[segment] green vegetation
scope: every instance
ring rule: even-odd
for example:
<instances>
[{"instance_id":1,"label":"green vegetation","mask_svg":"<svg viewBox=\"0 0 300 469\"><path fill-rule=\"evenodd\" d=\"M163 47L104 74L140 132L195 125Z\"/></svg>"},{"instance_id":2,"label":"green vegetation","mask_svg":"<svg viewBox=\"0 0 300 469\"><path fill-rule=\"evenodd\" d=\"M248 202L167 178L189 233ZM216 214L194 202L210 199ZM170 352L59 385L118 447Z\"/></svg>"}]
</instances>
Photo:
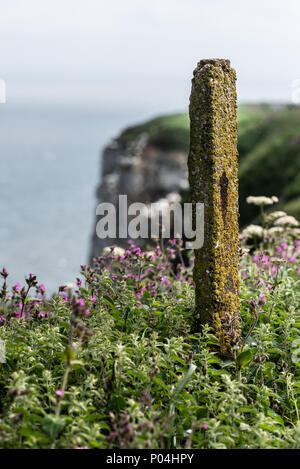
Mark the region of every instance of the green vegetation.
<instances>
[{"instance_id":1,"label":"green vegetation","mask_svg":"<svg viewBox=\"0 0 300 469\"><path fill-rule=\"evenodd\" d=\"M190 448L195 449L218 448L300 448L300 255L299 222L281 210L289 206L293 214L299 214L300 203L298 141L297 126L300 121L300 110L285 108L275 111L267 106L239 108L242 208L246 189L251 195L243 213L244 219L258 219L259 206L262 224L251 225L242 230L240 266L241 339L233 343L233 357L224 357L220 350L217 334L207 325L195 333L195 297L192 279L193 257L188 255L184 263L181 240L172 240L145 253L130 242L127 251L118 247L108 248L92 267L81 266L81 276L74 284L62 285L52 298L47 298L45 286L31 273L25 280L25 287L18 283L9 289L9 273L4 267L0 273L0 448L129 448ZM150 145L168 140L166 148L187 150L188 120L184 114L163 117L124 132L122 138L128 143L142 132L148 132ZM264 206L273 207L278 198L260 196L268 190L267 195L282 194L283 200L273 213L264 213ZM231 315L226 313L221 319L231 341Z\"/></svg>"},{"instance_id":2,"label":"green vegetation","mask_svg":"<svg viewBox=\"0 0 300 469\"><path fill-rule=\"evenodd\" d=\"M149 144L157 146L165 150L181 150L187 152L189 145L189 119L187 114L175 114L158 117L143 124L128 128L120 136L121 141L126 143L130 142L145 132L148 136Z\"/></svg>"},{"instance_id":3,"label":"green vegetation","mask_svg":"<svg viewBox=\"0 0 300 469\"><path fill-rule=\"evenodd\" d=\"M241 226L253 220L256 214L254 209L246 205L245 200L248 195L259 195L264 194L268 196L277 195L281 201L279 208L289 212L293 216L300 218L300 108L289 106L275 107L267 105L241 105L238 110L239 134L238 143L240 159L239 175L240 179L240 198ZM175 114L154 119L144 124L126 129L120 139L127 143L142 133L147 133L149 137L149 143L167 150L177 149L187 153L189 145L189 123L187 114Z\"/></svg>"},{"instance_id":4,"label":"green vegetation","mask_svg":"<svg viewBox=\"0 0 300 469\"><path fill-rule=\"evenodd\" d=\"M254 195L264 194L268 196L276 195L280 197L281 203L280 208L299 218L300 216L300 107L286 107L276 110L263 105L258 112L248 113L248 117L242 119L240 125L239 145L240 157L240 168L239 172L240 178L241 220L244 223L255 216L254 209L247 212L244 201L249 194ZM243 216L245 211L247 215Z\"/></svg>"},{"instance_id":5,"label":"green vegetation","mask_svg":"<svg viewBox=\"0 0 300 469\"><path fill-rule=\"evenodd\" d=\"M200 334L193 331L194 289L191 280L193 261L187 266L180 262L175 269L173 260L181 258L180 242L174 240L162 249L159 245L153 252L143 252L131 244L126 251L120 248L108 248L103 256L98 258L93 268L82 266L80 279L73 285L62 286L50 301L45 298L45 287L39 284L34 274L30 274L23 289L18 283L8 292L8 272L4 268L0 273L3 283L0 293L0 336L6 347L6 361L0 364L0 448L294 448L300 448L300 333L300 241L295 239L298 232L293 227L272 225L277 215L267 219L263 243L259 245L259 226L243 234L248 250L244 245L240 265L242 338L235 351L235 360L220 356L217 338L206 325ZM262 197L252 203L260 204Z\"/></svg>"}]
</instances>

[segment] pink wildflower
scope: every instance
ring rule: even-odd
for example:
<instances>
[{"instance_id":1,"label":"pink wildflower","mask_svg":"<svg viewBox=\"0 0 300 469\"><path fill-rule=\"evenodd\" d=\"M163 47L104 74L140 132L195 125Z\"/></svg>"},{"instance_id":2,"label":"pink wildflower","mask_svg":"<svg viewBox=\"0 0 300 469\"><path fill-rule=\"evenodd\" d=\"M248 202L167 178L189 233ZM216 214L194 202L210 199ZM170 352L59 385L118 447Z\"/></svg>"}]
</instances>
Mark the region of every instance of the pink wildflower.
<instances>
[{"instance_id":1,"label":"pink wildflower","mask_svg":"<svg viewBox=\"0 0 300 469\"><path fill-rule=\"evenodd\" d=\"M259 300L258 304L261 306L265 304L266 302L266 298L265 294L261 293L259 296Z\"/></svg>"},{"instance_id":2,"label":"pink wildflower","mask_svg":"<svg viewBox=\"0 0 300 469\"><path fill-rule=\"evenodd\" d=\"M19 282L18 282L14 285L13 289L17 292L19 292L21 290L21 286Z\"/></svg>"},{"instance_id":3,"label":"pink wildflower","mask_svg":"<svg viewBox=\"0 0 300 469\"><path fill-rule=\"evenodd\" d=\"M81 280L78 278L76 278L76 283L77 287L80 287L81 285Z\"/></svg>"},{"instance_id":4,"label":"pink wildflower","mask_svg":"<svg viewBox=\"0 0 300 469\"><path fill-rule=\"evenodd\" d=\"M165 284L170 285L171 283L171 281L166 277L162 277L160 282L161 284Z\"/></svg>"}]
</instances>

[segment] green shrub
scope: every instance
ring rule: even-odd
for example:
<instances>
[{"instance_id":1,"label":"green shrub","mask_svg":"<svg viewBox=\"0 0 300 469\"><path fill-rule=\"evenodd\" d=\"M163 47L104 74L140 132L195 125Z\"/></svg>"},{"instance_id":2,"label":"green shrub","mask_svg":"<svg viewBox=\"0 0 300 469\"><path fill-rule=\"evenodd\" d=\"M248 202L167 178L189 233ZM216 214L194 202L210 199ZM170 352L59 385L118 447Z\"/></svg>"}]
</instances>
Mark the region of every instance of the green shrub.
<instances>
[{"instance_id":1,"label":"green shrub","mask_svg":"<svg viewBox=\"0 0 300 469\"><path fill-rule=\"evenodd\" d=\"M74 285L62 286L51 299L46 299L45 290L32 273L26 280L26 286L15 285L11 293L7 291L7 270L2 270L1 313L0 337L6 346L6 363L0 363L0 448L296 448L300 449L300 430L299 415L300 393L299 359L300 353L300 246L290 229L278 235L268 236L256 251L250 246L251 252L244 251L241 260L241 311L243 343L236 361L219 356L216 339L207 325L200 334L193 331L194 288L192 282L192 258L187 265L173 263L181 254L180 244L174 240L162 249L144 253L131 244L126 252L119 248L110 249L90 267L82 266L81 277Z\"/></svg>"}]
</instances>

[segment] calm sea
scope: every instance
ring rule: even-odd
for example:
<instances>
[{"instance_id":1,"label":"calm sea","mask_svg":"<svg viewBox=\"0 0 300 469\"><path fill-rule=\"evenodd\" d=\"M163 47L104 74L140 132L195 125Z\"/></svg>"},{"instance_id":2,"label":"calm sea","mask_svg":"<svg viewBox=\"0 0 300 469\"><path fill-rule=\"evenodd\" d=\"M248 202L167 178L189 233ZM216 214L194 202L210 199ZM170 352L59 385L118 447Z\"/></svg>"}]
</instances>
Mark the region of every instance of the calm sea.
<instances>
[{"instance_id":1,"label":"calm sea","mask_svg":"<svg viewBox=\"0 0 300 469\"><path fill-rule=\"evenodd\" d=\"M24 276L31 272L37 274L39 281L45 284L50 293L56 290L58 285L75 280L81 265L87 262L90 238L95 226L95 189L100 180L100 151L110 138L115 135L124 127L145 117L145 113L131 111L125 112L109 112L97 107L42 105L26 105L0 104L0 266L5 266L10 274L10 285L17 281L24 282Z\"/></svg>"}]
</instances>

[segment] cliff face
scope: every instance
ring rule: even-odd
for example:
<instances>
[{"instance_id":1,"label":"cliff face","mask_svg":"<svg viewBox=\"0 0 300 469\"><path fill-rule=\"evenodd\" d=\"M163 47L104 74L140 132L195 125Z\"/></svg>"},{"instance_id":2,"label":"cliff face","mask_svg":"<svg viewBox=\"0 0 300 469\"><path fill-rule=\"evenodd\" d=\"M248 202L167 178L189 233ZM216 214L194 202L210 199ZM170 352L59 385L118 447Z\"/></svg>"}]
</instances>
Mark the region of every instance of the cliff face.
<instances>
[{"instance_id":1,"label":"cliff face","mask_svg":"<svg viewBox=\"0 0 300 469\"><path fill-rule=\"evenodd\" d=\"M142 132L132 140L127 141L121 136L111 141L103 152L101 184L97 190L97 203L110 202L116 207L118 221L118 195L127 195L128 205L134 202L142 202L146 204L157 202L161 204L172 202L179 199L178 193L187 188L187 155L185 151L170 149L163 149L152 143L148 133ZM104 247L116 244L125 247L129 244L127 239L100 239L94 230L92 239L90 255L90 261L95 257L100 254ZM134 244L141 246L145 246L145 240L137 239Z\"/></svg>"},{"instance_id":2,"label":"cliff face","mask_svg":"<svg viewBox=\"0 0 300 469\"><path fill-rule=\"evenodd\" d=\"M126 129L119 137L113 140L105 149L103 154L101 183L97 191L97 202L111 202L118 208L118 196L124 194L128 195L128 204L135 202L151 203L159 201L164 204L175 199L177 194L187 188L187 155L189 144L189 120L187 114L175 114L157 118L140 125ZM239 184L240 226L251 223L257 214L256 207L246 203L246 196L253 195L279 196L280 204L276 207L300 219L300 107L255 105L239 106L238 113ZM115 244L126 246L127 242L123 239L98 239L95 229L99 216L95 220L90 252L90 260L101 253L103 248ZM143 245L142 239L135 244Z\"/></svg>"}]
</instances>

